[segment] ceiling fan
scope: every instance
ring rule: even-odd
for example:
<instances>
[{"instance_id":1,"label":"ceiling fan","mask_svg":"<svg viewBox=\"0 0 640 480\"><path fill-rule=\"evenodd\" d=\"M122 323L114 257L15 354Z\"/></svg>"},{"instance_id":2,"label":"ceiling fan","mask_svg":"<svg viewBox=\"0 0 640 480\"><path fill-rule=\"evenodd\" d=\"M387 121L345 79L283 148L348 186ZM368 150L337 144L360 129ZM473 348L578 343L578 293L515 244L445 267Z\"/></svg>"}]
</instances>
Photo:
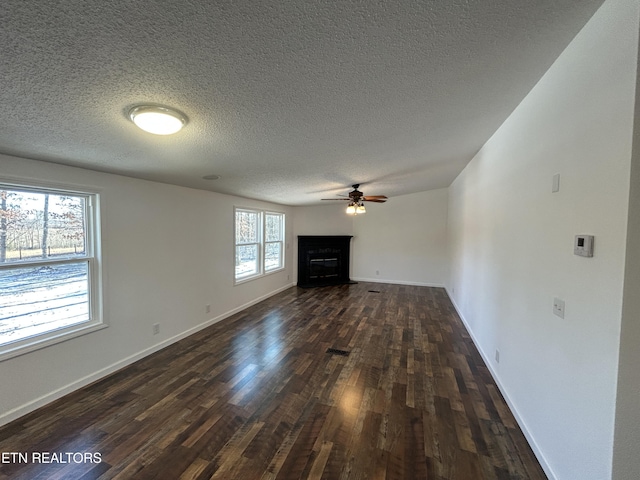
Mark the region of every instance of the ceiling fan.
<instances>
[{"instance_id":1,"label":"ceiling fan","mask_svg":"<svg viewBox=\"0 0 640 480\"><path fill-rule=\"evenodd\" d=\"M324 200L345 200L350 202L345 213L354 215L366 213L366 210L363 202L368 201L366 202L385 203L388 197L381 195L365 196L364 193L358 190L360 184L355 184L351 186L355 189L349 193L347 198L343 198L321 199Z\"/></svg>"}]
</instances>

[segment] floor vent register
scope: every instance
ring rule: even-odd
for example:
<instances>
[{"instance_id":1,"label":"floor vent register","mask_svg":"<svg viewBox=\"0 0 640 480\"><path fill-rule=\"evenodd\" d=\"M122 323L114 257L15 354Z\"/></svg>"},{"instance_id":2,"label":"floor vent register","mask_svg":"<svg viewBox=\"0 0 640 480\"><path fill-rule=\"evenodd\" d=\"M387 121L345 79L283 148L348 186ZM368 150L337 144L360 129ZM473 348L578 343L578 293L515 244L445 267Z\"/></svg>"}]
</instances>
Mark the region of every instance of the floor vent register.
<instances>
[{"instance_id":1,"label":"floor vent register","mask_svg":"<svg viewBox=\"0 0 640 480\"><path fill-rule=\"evenodd\" d=\"M343 350L334 348L328 348L326 352L327 353L329 353L333 355L345 356L349 356L350 352L348 351Z\"/></svg>"}]
</instances>

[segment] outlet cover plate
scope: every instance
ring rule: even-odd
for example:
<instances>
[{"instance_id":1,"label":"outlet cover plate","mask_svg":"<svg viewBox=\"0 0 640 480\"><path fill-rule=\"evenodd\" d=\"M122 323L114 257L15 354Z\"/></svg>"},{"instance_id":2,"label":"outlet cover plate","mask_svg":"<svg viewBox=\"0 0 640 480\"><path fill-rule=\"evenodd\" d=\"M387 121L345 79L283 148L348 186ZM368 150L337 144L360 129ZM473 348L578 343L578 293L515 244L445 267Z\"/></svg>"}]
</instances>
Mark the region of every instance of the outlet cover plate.
<instances>
[{"instance_id":1,"label":"outlet cover plate","mask_svg":"<svg viewBox=\"0 0 640 480\"><path fill-rule=\"evenodd\" d=\"M562 300L558 298L554 298L553 307L553 314L561 318L564 318L565 312L565 302Z\"/></svg>"}]
</instances>

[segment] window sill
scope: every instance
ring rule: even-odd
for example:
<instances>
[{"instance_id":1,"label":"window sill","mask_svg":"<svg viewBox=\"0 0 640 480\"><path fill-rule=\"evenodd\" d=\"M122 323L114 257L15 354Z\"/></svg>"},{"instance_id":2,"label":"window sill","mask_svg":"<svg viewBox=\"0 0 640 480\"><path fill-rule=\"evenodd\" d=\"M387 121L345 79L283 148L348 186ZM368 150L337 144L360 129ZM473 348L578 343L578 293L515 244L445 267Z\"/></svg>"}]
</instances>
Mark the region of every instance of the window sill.
<instances>
[{"instance_id":1,"label":"window sill","mask_svg":"<svg viewBox=\"0 0 640 480\"><path fill-rule=\"evenodd\" d=\"M255 280L269 276L273 274L281 272L285 270L285 266L277 269L251 276L240 279L235 279L234 282L234 286L243 284Z\"/></svg>"},{"instance_id":2,"label":"window sill","mask_svg":"<svg viewBox=\"0 0 640 480\"><path fill-rule=\"evenodd\" d=\"M12 358L28 353L90 333L101 330L109 326L104 322L98 323L94 322L82 325L75 325L67 328L41 335L21 340L14 343L10 343L0 346L0 362Z\"/></svg>"}]
</instances>

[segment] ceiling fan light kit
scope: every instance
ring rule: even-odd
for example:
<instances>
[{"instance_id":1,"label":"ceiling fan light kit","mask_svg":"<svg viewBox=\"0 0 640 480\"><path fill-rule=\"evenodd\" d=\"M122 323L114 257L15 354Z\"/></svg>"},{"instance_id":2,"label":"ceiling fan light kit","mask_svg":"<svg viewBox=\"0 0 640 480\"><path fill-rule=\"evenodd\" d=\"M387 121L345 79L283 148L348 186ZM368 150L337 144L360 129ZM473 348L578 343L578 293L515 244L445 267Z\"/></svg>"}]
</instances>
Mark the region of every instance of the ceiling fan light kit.
<instances>
[{"instance_id":1,"label":"ceiling fan light kit","mask_svg":"<svg viewBox=\"0 0 640 480\"><path fill-rule=\"evenodd\" d=\"M129 117L135 125L146 132L158 135L168 135L176 133L186 125L187 121L186 117L181 113L173 109L167 107L146 105L141 105L133 108L129 111Z\"/></svg>"},{"instance_id":2,"label":"ceiling fan light kit","mask_svg":"<svg viewBox=\"0 0 640 480\"><path fill-rule=\"evenodd\" d=\"M357 215L366 213L366 209L363 203L362 202L358 203L352 203L354 202L350 203L346 210L346 213L352 215Z\"/></svg>"}]
</instances>

